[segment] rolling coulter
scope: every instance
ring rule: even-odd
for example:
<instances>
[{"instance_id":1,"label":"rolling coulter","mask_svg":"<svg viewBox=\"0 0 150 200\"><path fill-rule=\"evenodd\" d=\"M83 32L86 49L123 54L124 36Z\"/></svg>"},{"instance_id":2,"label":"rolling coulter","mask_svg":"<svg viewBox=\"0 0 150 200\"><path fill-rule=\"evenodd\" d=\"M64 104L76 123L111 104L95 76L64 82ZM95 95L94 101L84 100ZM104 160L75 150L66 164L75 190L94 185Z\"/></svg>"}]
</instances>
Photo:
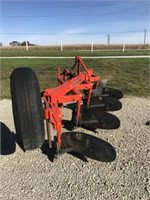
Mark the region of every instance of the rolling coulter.
<instances>
[{"instance_id":1,"label":"rolling coulter","mask_svg":"<svg viewBox=\"0 0 150 200\"><path fill-rule=\"evenodd\" d=\"M49 88L41 93L40 92L38 81L34 72L31 68L25 67L16 68L11 75L11 90L13 110L14 119L18 142L20 146L24 151L39 148L43 145L45 137L45 126L46 128L49 148L54 148L57 155L58 154L64 152L77 152L91 158L107 162L113 161L115 159L116 155L115 149L108 143L96 137L80 132L75 131L73 130L79 127L94 131L97 129L116 129L120 126L120 122L118 118L112 114L108 113L108 111L115 111L121 109L122 105L118 99L122 99L123 95L121 91L111 88L106 87L106 80L102 81L99 76L94 75L93 69L88 69L80 57L76 56L74 65L69 69L65 69L62 73L59 66L57 72L58 86L54 88ZM73 131L62 133L62 129L64 125L62 110L64 106L72 110L72 117L68 123L69 127ZM46 124L44 127L44 121L45 120Z\"/></svg>"}]
</instances>

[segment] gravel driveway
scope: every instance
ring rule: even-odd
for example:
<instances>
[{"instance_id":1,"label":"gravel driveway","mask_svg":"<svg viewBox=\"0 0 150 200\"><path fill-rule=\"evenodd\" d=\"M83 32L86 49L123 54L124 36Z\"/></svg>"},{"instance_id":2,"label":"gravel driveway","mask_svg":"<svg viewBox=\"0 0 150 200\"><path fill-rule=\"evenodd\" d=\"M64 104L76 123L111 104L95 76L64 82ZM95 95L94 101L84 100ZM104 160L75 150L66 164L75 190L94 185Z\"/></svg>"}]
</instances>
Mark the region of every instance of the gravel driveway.
<instances>
[{"instance_id":1,"label":"gravel driveway","mask_svg":"<svg viewBox=\"0 0 150 200\"><path fill-rule=\"evenodd\" d=\"M148 98L126 97L121 100L123 105L123 109L114 113L121 121L121 125L119 129L115 130L103 130L97 129L98 133L93 133L84 129L79 129L77 130L94 135L103 139L113 145L116 150L117 154L116 160L110 163L100 162L87 158L88 162L86 162L81 159L67 153L62 155L56 160L52 162L45 144L43 148L33 151L23 152L15 141L16 139L10 100L1 100L1 116L0 116L2 135L1 166L1 173L0 198L4 200L44 200L48 199L57 200L81 200L79 199L88 200L131 200L129 199L138 200L150 200L150 126L145 125L146 122L150 120L150 102ZM66 109L64 111L66 119L70 116L70 111Z\"/></svg>"}]
</instances>

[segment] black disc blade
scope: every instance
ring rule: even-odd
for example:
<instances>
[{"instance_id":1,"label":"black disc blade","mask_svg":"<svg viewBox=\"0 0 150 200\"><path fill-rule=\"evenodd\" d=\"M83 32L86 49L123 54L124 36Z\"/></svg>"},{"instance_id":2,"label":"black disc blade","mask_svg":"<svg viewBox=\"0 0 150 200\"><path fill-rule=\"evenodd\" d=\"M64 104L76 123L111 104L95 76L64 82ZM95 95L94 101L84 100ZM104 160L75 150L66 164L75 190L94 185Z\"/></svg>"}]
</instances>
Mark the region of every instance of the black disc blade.
<instances>
[{"instance_id":1,"label":"black disc blade","mask_svg":"<svg viewBox=\"0 0 150 200\"><path fill-rule=\"evenodd\" d=\"M114 98L110 97L94 97L92 98L91 98L89 107L94 109L95 108L99 108L99 110L106 111L116 111L121 109L122 107L122 106L121 102Z\"/></svg>"},{"instance_id":2,"label":"black disc blade","mask_svg":"<svg viewBox=\"0 0 150 200\"><path fill-rule=\"evenodd\" d=\"M78 152L83 155L92 159L105 162L111 162L115 160L116 156L116 152L113 146L111 145L107 142L99 138L95 137L94 136L79 132L64 132L66 133L62 133L61 140L62 138L62 145L61 147L62 149L67 148L71 148L75 151Z\"/></svg>"},{"instance_id":3,"label":"black disc blade","mask_svg":"<svg viewBox=\"0 0 150 200\"><path fill-rule=\"evenodd\" d=\"M121 99L123 97L123 93L119 90L112 88L106 87L104 88L103 89L102 94L107 94L111 97L118 99Z\"/></svg>"},{"instance_id":4,"label":"black disc blade","mask_svg":"<svg viewBox=\"0 0 150 200\"><path fill-rule=\"evenodd\" d=\"M115 116L111 114L104 111L100 111L99 108L94 108L96 109L88 108L90 109L83 110L80 121L80 126L84 128L88 128L95 129L99 128L102 129L117 129L120 125L120 120Z\"/></svg>"}]
</instances>

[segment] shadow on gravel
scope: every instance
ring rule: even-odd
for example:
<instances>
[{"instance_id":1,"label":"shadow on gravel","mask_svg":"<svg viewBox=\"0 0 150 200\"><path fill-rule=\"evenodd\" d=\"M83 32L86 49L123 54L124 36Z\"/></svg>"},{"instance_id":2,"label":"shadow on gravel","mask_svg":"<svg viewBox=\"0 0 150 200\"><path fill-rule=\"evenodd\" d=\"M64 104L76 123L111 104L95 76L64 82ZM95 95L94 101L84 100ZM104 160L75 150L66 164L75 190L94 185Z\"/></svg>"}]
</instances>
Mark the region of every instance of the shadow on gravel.
<instances>
[{"instance_id":1,"label":"shadow on gravel","mask_svg":"<svg viewBox=\"0 0 150 200\"><path fill-rule=\"evenodd\" d=\"M64 128L71 131L72 129L71 123L70 120L62 120L62 125L63 123Z\"/></svg>"},{"instance_id":2,"label":"shadow on gravel","mask_svg":"<svg viewBox=\"0 0 150 200\"><path fill-rule=\"evenodd\" d=\"M9 129L4 123L0 122L1 130L1 149L0 154L3 155L8 155L14 153L16 149L16 140L17 142L16 134L10 131Z\"/></svg>"},{"instance_id":3,"label":"shadow on gravel","mask_svg":"<svg viewBox=\"0 0 150 200\"><path fill-rule=\"evenodd\" d=\"M56 149L55 151L54 144L51 145L54 147L51 148L49 148L48 144L48 140L45 140L44 143L40 149L41 149L42 153L46 155L51 162L53 162L55 158L56 154Z\"/></svg>"},{"instance_id":4,"label":"shadow on gravel","mask_svg":"<svg viewBox=\"0 0 150 200\"><path fill-rule=\"evenodd\" d=\"M150 126L150 121L148 121L144 124Z\"/></svg>"},{"instance_id":5,"label":"shadow on gravel","mask_svg":"<svg viewBox=\"0 0 150 200\"><path fill-rule=\"evenodd\" d=\"M83 155L77 152L71 152L67 153L83 161L84 162L88 162L87 158Z\"/></svg>"},{"instance_id":6,"label":"shadow on gravel","mask_svg":"<svg viewBox=\"0 0 150 200\"><path fill-rule=\"evenodd\" d=\"M41 148L42 153L46 155L51 162L54 162L54 158L55 160L58 156L56 153L56 151L53 143L52 146L54 146L50 149L48 145L48 140L45 140L44 143ZM77 152L70 152L67 154L69 154L85 162L88 162L87 158L79 153ZM61 154L60 155L61 157Z\"/></svg>"}]
</instances>

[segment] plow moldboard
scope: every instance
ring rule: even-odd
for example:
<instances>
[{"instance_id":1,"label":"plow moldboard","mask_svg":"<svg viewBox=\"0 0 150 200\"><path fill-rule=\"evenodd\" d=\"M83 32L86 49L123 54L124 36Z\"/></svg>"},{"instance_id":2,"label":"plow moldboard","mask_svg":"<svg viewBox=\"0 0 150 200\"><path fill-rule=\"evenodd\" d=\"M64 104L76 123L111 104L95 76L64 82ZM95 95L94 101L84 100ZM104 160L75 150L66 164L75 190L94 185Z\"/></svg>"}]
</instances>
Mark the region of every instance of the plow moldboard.
<instances>
[{"instance_id":1,"label":"plow moldboard","mask_svg":"<svg viewBox=\"0 0 150 200\"><path fill-rule=\"evenodd\" d=\"M113 146L111 145L107 142L101 139L94 136L79 132L64 132L66 133L62 133L62 149L68 148L72 148L73 149L72 151L78 152L83 155L92 159L105 162L111 162L115 160L116 156L116 152Z\"/></svg>"}]
</instances>

